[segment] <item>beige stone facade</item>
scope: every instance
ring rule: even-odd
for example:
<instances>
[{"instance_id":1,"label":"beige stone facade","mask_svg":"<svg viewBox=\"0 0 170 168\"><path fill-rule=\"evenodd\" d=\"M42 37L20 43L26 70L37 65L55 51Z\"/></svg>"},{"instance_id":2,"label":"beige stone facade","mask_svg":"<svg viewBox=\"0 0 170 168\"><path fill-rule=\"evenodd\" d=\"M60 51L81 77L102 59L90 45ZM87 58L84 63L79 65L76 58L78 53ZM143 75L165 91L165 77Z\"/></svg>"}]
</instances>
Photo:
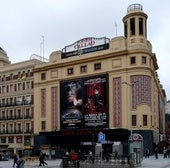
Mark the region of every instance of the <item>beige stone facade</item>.
<instances>
[{"instance_id":1,"label":"beige stone facade","mask_svg":"<svg viewBox=\"0 0 170 168\"><path fill-rule=\"evenodd\" d=\"M5 51L1 48L0 63L1 61L0 80L0 152L9 153L10 156L17 152L22 152L23 148L29 154L31 149L34 144L34 119L33 121L34 113L34 93L33 86L34 79L32 70L35 65L41 61L34 59L13 64L11 64Z\"/></svg>"},{"instance_id":2,"label":"beige stone facade","mask_svg":"<svg viewBox=\"0 0 170 168\"><path fill-rule=\"evenodd\" d=\"M53 51L49 57L49 62L43 63L35 59L13 64L9 61L6 53L1 48L0 63L0 96L0 146L6 148L12 152L25 148L30 148L35 145L38 147L45 144L48 140L49 132L56 133L62 130L94 129L92 128L99 126L106 129L127 129L141 134L146 138L149 132L150 139L143 144L146 146L154 143L156 144L164 138L165 130L165 111L166 95L157 75L158 65L156 56L152 51L152 46L147 37L147 16L144 12L140 4L129 6L126 16L123 18L124 28L124 36L116 37L111 39L105 38L85 38L65 47L62 51ZM100 83L100 90L104 96L104 107L94 112L94 107L90 109L92 112L85 115L85 109L90 91L92 81L98 87ZM79 103L82 105L73 113L69 114L64 112L74 108L66 103L68 98L65 94L66 86L71 84L81 85L81 101L73 101L74 105ZM44 132L44 141L40 141L39 136L40 132ZM25 140L25 144L23 146L23 136ZM47 144L51 144L50 140Z\"/></svg>"},{"instance_id":3,"label":"beige stone facade","mask_svg":"<svg viewBox=\"0 0 170 168\"><path fill-rule=\"evenodd\" d=\"M164 122L165 114L165 104L166 94L160 83L157 73L158 66L156 56L152 51L152 46L147 37L147 29L146 24L147 20L147 16L143 11L142 6L137 4L129 7L126 15L123 19L124 25L124 36L116 37L112 38L109 42L109 48L104 50L93 52L83 54L84 50L80 47L84 45L82 41L88 39L82 39L76 43L73 44L66 47L61 51L55 51L50 55L50 59L49 63L36 65L34 69L34 86L35 106L36 112L34 116L34 130L37 135L40 132L60 131L61 127L61 101L63 96L62 93L61 82L66 81L70 81L78 79L91 78L95 76L108 75L107 95L108 97L107 101L108 117L107 123L109 128L123 128L135 131L151 131L153 134L153 142L156 143L163 139L165 132ZM62 58L62 55L68 47L76 45L77 43L81 43L78 50L74 50L79 54L65 58ZM83 66L86 70L82 72L82 68ZM99 68L95 69L97 64Z\"/></svg>"}]
</instances>

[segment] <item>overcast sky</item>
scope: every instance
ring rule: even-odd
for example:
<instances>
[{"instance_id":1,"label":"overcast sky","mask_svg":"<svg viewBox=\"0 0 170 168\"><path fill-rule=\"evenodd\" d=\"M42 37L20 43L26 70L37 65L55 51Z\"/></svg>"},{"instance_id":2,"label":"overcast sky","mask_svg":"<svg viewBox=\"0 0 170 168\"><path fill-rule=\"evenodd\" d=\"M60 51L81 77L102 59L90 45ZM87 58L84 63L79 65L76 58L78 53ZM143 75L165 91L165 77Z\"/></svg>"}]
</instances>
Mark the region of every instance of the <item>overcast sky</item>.
<instances>
[{"instance_id":1,"label":"overcast sky","mask_svg":"<svg viewBox=\"0 0 170 168\"><path fill-rule=\"evenodd\" d=\"M170 1L152 0L0 0L0 17L1 21L0 32L0 46L6 51L10 61L14 63L30 59L32 54L43 55L42 47L43 35L44 37L44 56L48 59L50 54L54 51L63 49L66 46L86 37L103 37L112 38L124 35L123 30L123 24L122 19L126 14L128 6L135 3L140 3L143 7L143 11L148 15L147 26L148 40L152 43L153 51L156 54L159 67L158 73L161 83L167 94L167 99L170 99L170 79L168 73L170 73L170 61L169 57L170 37ZM116 32L115 22L117 25L117 30Z\"/></svg>"}]
</instances>

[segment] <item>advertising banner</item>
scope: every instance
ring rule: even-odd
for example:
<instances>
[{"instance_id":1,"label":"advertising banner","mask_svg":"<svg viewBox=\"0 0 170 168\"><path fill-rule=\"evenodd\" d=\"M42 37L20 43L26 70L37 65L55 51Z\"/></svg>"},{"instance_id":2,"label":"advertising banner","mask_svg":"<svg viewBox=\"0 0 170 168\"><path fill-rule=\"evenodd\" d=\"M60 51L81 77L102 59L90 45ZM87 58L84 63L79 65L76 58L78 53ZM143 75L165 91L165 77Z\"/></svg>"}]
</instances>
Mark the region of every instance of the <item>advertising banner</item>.
<instances>
[{"instance_id":1,"label":"advertising banner","mask_svg":"<svg viewBox=\"0 0 170 168\"><path fill-rule=\"evenodd\" d=\"M107 124L107 78L106 76L102 76L100 77L93 78L85 80L84 81L84 121L84 126L87 127L106 126Z\"/></svg>"},{"instance_id":2,"label":"advertising banner","mask_svg":"<svg viewBox=\"0 0 170 168\"><path fill-rule=\"evenodd\" d=\"M61 128L77 128L82 127L82 121L83 117L82 110L82 81L80 80L73 80L75 81L70 81L62 82L61 85L61 94L60 98L61 106Z\"/></svg>"},{"instance_id":3,"label":"advertising banner","mask_svg":"<svg viewBox=\"0 0 170 168\"><path fill-rule=\"evenodd\" d=\"M61 82L60 87L61 91L59 92L61 93L60 98L61 106L60 104L61 112L61 129L73 128L94 127L99 126L104 127L108 124L107 121L107 111L108 113L107 106L107 75L102 75L104 76L99 76L91 78L78 79L70 81L65 81Z\"/></svg>"}]
</instances>

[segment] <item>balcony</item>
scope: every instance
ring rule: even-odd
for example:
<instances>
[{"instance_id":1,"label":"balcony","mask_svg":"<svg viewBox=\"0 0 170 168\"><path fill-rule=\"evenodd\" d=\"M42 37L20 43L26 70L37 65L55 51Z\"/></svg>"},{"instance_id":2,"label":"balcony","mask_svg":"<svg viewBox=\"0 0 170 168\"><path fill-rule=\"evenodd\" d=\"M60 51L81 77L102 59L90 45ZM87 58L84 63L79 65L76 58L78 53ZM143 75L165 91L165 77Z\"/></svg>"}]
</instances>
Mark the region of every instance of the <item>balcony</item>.
<instances>
[{"instance_id":1,"label":"balcony","mask_svg":"<svg viewBox=\"0 0 170 168\"><path fill-rule=\"evenodd\" d=\"M23 103L21 102L10 102L6 103L2 102L4 103L0 103L0 109L2 107L6 107L19 106L23 106ZM24 104L24 106L31 105L33 105L33 101L25 101Z\"/></svg>"},{"instance_id":2,"label":"balcony","mask_svg":"<svg viewBox=\"0 0 170 168\"><path fill-rule=\"evenodd\" d=\"M23 118L23 116L21 115L17 115L15 116L4 116L0 117L0 121L13 120L22 120ZM24 117L25 121L27 119L33 119L33 115L31 114L27 115L25 115Z\"/></svg>"},{"instance_id":3,"label":"balcony","mask_svg":"<svg viewBox=\"0 0 170 168\"><path fill-rule=\"evenodd\" d=\"M23 134L23 131L22 129L17 129L15 130L0 130L0 135L3 134ZM33 129L26 129L24 132L26 134L32 134L33 133Z\"/></svg>"}]
</instances>

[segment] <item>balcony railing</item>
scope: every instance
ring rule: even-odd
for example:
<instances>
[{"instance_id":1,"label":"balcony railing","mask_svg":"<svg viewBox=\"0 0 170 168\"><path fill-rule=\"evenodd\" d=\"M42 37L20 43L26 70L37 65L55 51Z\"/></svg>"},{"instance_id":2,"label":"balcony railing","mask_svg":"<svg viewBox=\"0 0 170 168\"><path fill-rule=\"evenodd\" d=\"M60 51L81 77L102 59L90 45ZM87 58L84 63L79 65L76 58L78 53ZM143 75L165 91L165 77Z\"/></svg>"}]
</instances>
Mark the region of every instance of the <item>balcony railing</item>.
<instances>
[{"instance_id":1,"label":"balcony railing","mask_svg":"<svg viewBox=\"0 0 170 168\"><path fill-rule=\"evenodd\" d=\"M7 103L0 103L0 109L2 107L6 107L17 106L21 106L24 104L21 102L9 102ZM33 101L26 101L25 100L24 105L32 105L33 103Z\"/></svg>"},{"instance_id":2,"label":"balcony railing","mask_svg":"<svg viewBox=\"0 0 170 168\"><path fill-rule=\"evenodd\" d=\"M17 115L15 116L6 116L0 117L0 121L9 120L19 120L23 119L23 116L21 115ZM24 117L25 121L27 119L33 119L33 115L29 114L31 115L25 115Z\"/></svg>"},{"instance_id":3,"label":"balcony railing","mask_svg":"<svg viewBox=\"0 0 170 168\"><path fill-rule=\"evenodd\" d=\"M18 129L14 130L0 130L0 134L23 134L23 130L21 129ZM24 130L25 135L26 134L30 134L33 133L33 129L28 129Z\"/></svg>"}]
</instances>

